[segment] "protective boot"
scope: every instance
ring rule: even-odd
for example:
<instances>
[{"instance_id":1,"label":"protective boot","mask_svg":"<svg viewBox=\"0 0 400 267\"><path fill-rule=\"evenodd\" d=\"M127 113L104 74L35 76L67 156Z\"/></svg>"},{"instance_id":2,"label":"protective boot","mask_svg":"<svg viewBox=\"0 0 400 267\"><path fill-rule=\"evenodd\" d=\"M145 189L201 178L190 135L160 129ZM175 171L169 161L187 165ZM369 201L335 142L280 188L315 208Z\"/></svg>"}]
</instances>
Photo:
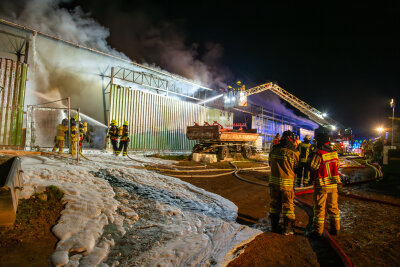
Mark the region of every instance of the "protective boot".
<instances>
[{"instance_id":1,"label":"protective boot","mask_svg":"<svg viewBox=\"0 0 400 267\"><path fill-rule=\"evenodd\" d=\"M271 225L271 231L275 233L281 233L281 229L279 224L279 220L280 218L279 214L272 214L270 215Z\"/></svg>"},{"instance_id":2,"label":"protective boot","mask_svg":"<svg viewBox=\"0 0 400 267\"><path fill-rule=\"evenodd\" d=\"M286 235L293 235L294 233L294 226L295 220L287 219L289 218L284 218L284 225L283 234Z\"/></svg>"}]
</instances>

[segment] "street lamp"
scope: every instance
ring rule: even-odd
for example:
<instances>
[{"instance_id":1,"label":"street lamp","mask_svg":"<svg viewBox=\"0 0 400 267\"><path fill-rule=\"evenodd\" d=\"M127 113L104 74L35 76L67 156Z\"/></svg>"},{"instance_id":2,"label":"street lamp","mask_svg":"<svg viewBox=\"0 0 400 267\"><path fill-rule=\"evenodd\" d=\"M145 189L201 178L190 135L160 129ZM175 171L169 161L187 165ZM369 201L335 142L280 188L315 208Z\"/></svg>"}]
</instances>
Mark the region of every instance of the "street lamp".
<instances>
[{"instance_id":1,"label":"street lamp","mask_svg":"<svg viewBox=\"0 0 400 267\"><path fill-rule=\"evenodd\" d=\"M393 145L394 139L394 111L395 105L394 100L392 97L390 104L391 109L392 107L392 131L391 144L393 147L394 143Z\"/></svg>"}]
</instances>

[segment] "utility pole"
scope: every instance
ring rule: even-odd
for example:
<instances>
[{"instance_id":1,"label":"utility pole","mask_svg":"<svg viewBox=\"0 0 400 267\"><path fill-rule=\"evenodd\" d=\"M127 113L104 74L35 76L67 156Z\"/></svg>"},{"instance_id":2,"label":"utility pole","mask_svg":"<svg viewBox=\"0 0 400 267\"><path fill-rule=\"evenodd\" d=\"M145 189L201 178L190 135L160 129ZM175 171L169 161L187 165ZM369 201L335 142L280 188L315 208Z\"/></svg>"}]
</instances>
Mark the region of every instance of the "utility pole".
<instances>
[{"instance_id":1,"label":"utility pole","mask_svg":"<svg viewBox=\"0 0 400 267\"><path fill-rule=\"evenodd\" d=\"M390 105L392 108L392 129L391 144L393 147L394 143L394 111L395 105L394 100L392 97L390 104Z\"/></svg>"}]
</instances>

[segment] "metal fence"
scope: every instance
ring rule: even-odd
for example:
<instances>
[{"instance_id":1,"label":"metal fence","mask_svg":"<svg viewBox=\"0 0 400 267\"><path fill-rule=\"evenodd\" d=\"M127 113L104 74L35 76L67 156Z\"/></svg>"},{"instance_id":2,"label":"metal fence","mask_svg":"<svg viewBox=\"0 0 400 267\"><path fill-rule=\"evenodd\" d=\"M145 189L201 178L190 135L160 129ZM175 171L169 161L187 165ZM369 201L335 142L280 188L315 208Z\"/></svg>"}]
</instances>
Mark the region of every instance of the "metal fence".
<instances>
[{"instance_id":1,"label":"metal fence","mask_svg":"<svg viewBox=\"0 0 400 267\"><path fill-rule=\"evenodd\" d=\"M24 63L11 60L10 59L0 58L0 145L7 146L21 146L22 129L23 123L23 118L25 95L27 72L28 65Z\"/></svg>"},{"instance_id":2,"label":"metal fence","mask_svg":"<svg viewBox=\"0 0 400 267\"><path fill-rule=\"evenodd\" d=\"M206 121L211 124L215 121L224 126L233 124L233 114L228 112L209 108L195 104L182 101L178 99L167 97L125 87L112 83L110 93L109 122L113 119L117 120L121 124L125 121L129 121L130 141L129 148L133 150L176 151L190 151L196 142L186 139L186 127L192 125L196 122L201 124Z\"/></svg>"},{"instance_id":3,"label":"metal fence","mask_svg":"<svg viewBox=\"0 0 400 267\"><path fill-rule=\"evenodd\" d=\"M57 134L57 126L61 123L63 119L68 118L68 112L71 118L72 117L77 114L79 109L70 108L69 113L67 108L32 106L28 106L27 111L27 146L32 149L51 148L55 145L55 138ZM79 115L82 121L87 122L87 133L83 142L83 148L94 149L104 149L107 126L81 113ZM69 145L69 135L66 134L65 148L68 149Z\"/></svg>"}]
</instances>

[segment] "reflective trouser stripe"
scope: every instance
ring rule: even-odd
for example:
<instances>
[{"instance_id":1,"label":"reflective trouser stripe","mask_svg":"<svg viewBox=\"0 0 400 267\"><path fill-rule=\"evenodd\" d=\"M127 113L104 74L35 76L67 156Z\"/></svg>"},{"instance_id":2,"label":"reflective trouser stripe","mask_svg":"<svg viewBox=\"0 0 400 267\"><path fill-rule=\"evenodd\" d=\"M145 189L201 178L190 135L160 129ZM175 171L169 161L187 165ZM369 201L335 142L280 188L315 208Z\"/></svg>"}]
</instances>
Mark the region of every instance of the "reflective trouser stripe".
<instances>
[{"instance_id":1,"label":"reflective trouser stripe","mask_svg":"<svg viewBox=\"0 0 400 267\"><path fill-rule=\"evenodd\" d=\"M64 140L56 140L56 143L54 147L53 148L52 152L55 152L57 149L58 147L59 151L59 152L57 153L62 154L64 146Z\"/></svg>"},{"instance_id":2,"label":"reflective trouser stripe","mask_svg":"<svg viewBox=\"0 0 400 267\"><path fill-rule=\"evenodd\" d=\"M279 186L270 185L270 196L271 200L270 203L270 208L269 213L272 214L280 214L282 210L283 216L293 220L295 219L294 206L293 200L294 198L294 191L292 190L281 190Z\"/></svg>"},{"instance_id":3,"label":"reflective trouser stripe","mask_svg":"<svg viewBox=\"0 0 400 267\"><path fill-rule=\"evenodd\" d=\"M340 220L338 204L338 195L337 188L328 188L330 189L321 190L315 189L313 194L314 212L313 226L313 230L321 234L323 233L325 217L325 210L326 208L330 221L332 227L336 228L336 230L340 230Z\"/></svg>"}]
</instances>

